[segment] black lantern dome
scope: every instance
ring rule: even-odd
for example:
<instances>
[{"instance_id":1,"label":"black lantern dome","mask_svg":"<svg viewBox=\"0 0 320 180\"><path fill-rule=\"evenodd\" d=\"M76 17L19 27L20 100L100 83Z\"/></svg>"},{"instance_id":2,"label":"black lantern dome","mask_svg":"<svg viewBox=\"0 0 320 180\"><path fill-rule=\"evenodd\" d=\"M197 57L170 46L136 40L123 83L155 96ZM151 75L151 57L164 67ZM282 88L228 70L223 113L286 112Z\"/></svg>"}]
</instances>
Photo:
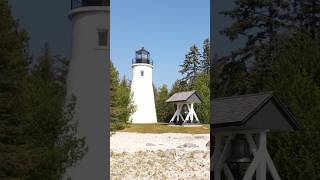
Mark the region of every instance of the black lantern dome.
<instances>
[{"instance_id":1,"label":"black lantern dome","mask_svg":"<svg viewBox=\"0 0 320 180\"><path fill-rule=\"evenodd\" d=\"M136 51L135 59L134 59L132 63L134 64L141 63L149 64L153 65L153 63L151 59L150 58L150 54L146 49L145 50L143 46L140 50Z\"/></svg>"},{"instance_id":2,"label":"black lantern dome","mask_svg":"<svg viewBox=\"0 0 320 180\"><path fill-rule=\"evenodd\" d=\"M110 0L71 0L71 9L80 8L80 7L95 6L110 6Z\"/></svg>"}]
</instances>

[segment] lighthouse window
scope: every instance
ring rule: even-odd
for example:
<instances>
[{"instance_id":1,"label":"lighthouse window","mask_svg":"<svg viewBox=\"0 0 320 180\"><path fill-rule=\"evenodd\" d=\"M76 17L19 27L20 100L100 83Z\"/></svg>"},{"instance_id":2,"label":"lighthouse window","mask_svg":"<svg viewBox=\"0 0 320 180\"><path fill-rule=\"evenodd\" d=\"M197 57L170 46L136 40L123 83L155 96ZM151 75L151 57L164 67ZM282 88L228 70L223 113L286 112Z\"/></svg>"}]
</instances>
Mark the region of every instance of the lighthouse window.
<instances>
[{"instance_id":1,"label":"lighthouse window","mask_svg":"<svg viewBox=\"0 0 320 180\"><path fill-rule=\"evenodd\" d=\"M142 54L142 58L145 59L147 59L147 54Z\"/></svg>"},{"instance_id":2,"label":"lighthouse window","mask_svg":"<svg viewBox=\"0 0 320 180\"><path fill-rule=\"evenodd\" d=\"M144 71L139 72L141 73L141 76L144 76Z\"/></svg>"},{"instance_id":3,"label":"lighthouse window","mask_svg":"<svg viewBox=\"0 0 320 180\"><path fill-rule=\"evenodd\" d=\"M99 30L98 33L98 40L99 46L107 46L108 36L108 31L106 30Z\"/></svg>"}]
</instances>

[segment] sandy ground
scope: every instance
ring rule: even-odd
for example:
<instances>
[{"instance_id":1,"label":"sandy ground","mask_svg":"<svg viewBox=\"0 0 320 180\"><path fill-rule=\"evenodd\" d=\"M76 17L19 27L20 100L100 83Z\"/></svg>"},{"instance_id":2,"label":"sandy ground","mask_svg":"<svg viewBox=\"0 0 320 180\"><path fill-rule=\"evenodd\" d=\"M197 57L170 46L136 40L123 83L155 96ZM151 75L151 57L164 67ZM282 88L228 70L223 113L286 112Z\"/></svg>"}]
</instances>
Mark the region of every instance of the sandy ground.
<instances>
[{"instance_id":1,"label":"sandy ground","mask_svg":"<svg viewBox=\"0 0 320 180\"><path fill-rule=\"evenodd\" d=\"M175 133L157 134L145 134L121 132L118 132L111 136L111 179L139 179L137 180L152 179L194 179L196 180L209 179L210 158L209 149L206 145L210 139L209 134L198 134L194 135L190 134L179 134Z\"/></svg>"}]
</instances>

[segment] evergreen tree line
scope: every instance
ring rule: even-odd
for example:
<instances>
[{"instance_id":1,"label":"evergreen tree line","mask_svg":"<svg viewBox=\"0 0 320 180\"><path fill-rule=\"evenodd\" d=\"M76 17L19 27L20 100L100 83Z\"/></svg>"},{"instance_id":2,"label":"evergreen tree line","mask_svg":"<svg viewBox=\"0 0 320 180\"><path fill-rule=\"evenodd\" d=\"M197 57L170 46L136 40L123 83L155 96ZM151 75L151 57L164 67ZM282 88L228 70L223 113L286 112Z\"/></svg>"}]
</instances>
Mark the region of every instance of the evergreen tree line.
<instances>
[{"instance_id":1,"label":"evergreen tree line","mask_svg":"<svg viewBox=\"0 0 320 180\"><path fill-rule=\"evenodd\" d=\"M191 46L188 53L186 54L183 62L180 66L179 72L182 74L183 78L177 80L172 86L171 90L168 89L167 85L163 85L158 89L155 90L155 94L156 108L157 113L158 121L168 123L175 112L175 108L173 104L169 104L165 102L172 95L177 92L195 90L204 102L195 105L195 110L201 123L209 123L210 96L210 91L209 87L210 79L210 59L209 55L210 49L210 41L206 38L203 43L202 51L195 45Z\"/></svg>"},{"instance_id":2,"label":"evergreen tree line","mask_svg":"<svg viewBox=\"0 0 320 180\"><path fill-rule=\"evenodd\" d=\"M73 165L84 156L86 150L85 139L76 137L77 124L73 120L72 122L76 100L74 96L68 104L65 99L66 93L66 78L68 63L67 59L60 56L55 56L51 53L48 43L44 46L41 53L38 58L34 59L30 55L28 43L29 39L28 33L20 28L17 20L13 18L10 8L6 0L0 0L0 179L27 179L38 180L46 179L51 180L61 179L67 168Z\"/></svg>"},{"instance_id":3,"label":"evergreen tree line","mask_svg":"<svg viewBox=\"0 0 320 180\"><path fill-rule=\"evenodd\" d=\"M129 80L125 77L124 76L121 80L119 77L119 73L112 63L110 63L110 119L111 131L114 131L123 129L128 126L129 119L131 114L135 111L135 107L132 101L132 95L130 91L130 84Z\"/></svg>"},{"instance_id":4,"label":"evergreen tree line","mask_svg":"<svg viewBox=\"0 0 320 180\"><path fill-rule=\"evenodd\" d=\"M272 91L288 108L296 118L301 128L300 131L293 133L272 133L268 140L268 147L282 179L294 180L307 179L313 180L320 179L320 153L319 149L320 133L320 62L320 31L319 27L320 23L320 0L235 0L235 6L233 10L221 12L225 16L233 19L233 23L221 32L232 41L236 40L240 38L244 38L245 42L243 46L231 52L226 56L219 56L219 54L215 54L211 81L212 93L213 97L219 97L267 91Z\"/></svg>"}]
</instances>

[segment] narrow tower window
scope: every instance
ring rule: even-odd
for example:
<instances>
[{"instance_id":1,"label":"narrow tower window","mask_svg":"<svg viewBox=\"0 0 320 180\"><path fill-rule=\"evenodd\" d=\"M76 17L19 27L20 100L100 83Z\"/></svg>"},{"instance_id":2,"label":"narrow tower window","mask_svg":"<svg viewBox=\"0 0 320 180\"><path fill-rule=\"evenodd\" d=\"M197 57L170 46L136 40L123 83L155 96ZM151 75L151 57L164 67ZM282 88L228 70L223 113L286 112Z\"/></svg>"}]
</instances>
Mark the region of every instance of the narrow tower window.
<instances>
[{"instance_id":1,"label":"narrow tower window","mask_svg":"<svg viewBox=\"0 0 320 180\"><path fill-rule=\"evenodd\" d=\"M139 72L141 73L141 76L144 76L144 71Z\"/></svg>"},{"instance_id":2,"label":"narrow tower window","mask_svg":"<svg viewBox=\"0 0 320 180\"><path fill-rule=\"evenodd\" d=\"M108 31L106 30L98 30L98 42L99 46L107 46L108 36Z\"/></svg>"}]
</instances>

